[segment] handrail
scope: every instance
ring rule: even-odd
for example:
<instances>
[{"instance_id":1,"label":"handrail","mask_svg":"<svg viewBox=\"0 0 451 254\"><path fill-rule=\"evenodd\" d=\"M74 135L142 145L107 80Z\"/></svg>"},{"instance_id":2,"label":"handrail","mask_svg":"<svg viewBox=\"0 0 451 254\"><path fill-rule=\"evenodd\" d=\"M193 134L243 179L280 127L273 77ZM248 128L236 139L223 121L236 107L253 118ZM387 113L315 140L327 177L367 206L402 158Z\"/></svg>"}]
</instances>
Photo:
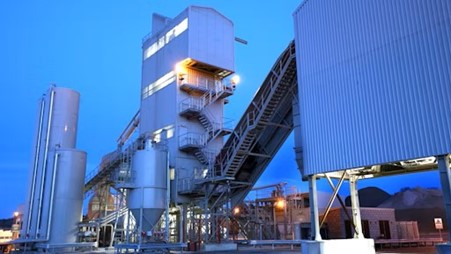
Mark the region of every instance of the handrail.
<instances>
[{"instance_id":1,"label":"handrail","mask_svg":"<svg viewBox=\"0 0 451 254\"><path fill-rule=\"evenodd\" d=\"M206 144L205 139L205 137L203 133L199 133L189 132L179 136L179 147L182 147L186 145L196 145L203 146Z\"/></svg>"},{"instance_id":2,"label":"handrail","mask_svg":"<svg viewBox=\"0 0 451 254\"><path fill-rule=\"evenodd\" d=\"M202 110L203 106L203 103L201 99L193 97L188 97L180 102L179 109L179 111L180 113L186 110L190 109L199 111Z\"/></svg>"},{"instance_id":3,"label":"handrail","mask_svg":"<svg viewBox=\"0 0 451 254\"><path fill-rule=\"evenodd\" d=\"M199 83L192 84L189 82L190 86L191 85L203 88L207 90L201 97L189 97L181 101L179 107L179 112L182 112L188 109L194 109L199 111L202 110L213 102L217 100L222 94L228 90L233 91L231 87L223 85L223 81L212 79L215 85L211 86L207 81L204 86ZM197 81L200 77L196 77ZM210 88L213 87L213 89Z\"/></svg>"},{"instance_id":4,"label":"handrail","mask_svg":"<svg viewBox=\"0 0 451 254\"><path fill-rule=\"evenodd\" d=\"M120 217L124 215L128 212L128 208L126 207L124 207L107 215L99 219L99 224L104 225L102 224L107 224L111 222L117 218L118 217Z\"/></svg>"},{"instance_id":5,"label":"handrail","mask_svg":"<svg viewBox=\"0 0 451 254\"><path fill-rule=\"evenodd\" d=\"M233 161L232 159L238 151L238 147L244 142L244 137L254 128L256 123L261 119L264 112L271 100L273 95L278 87L277 85L281 78L281 75L285 73L295 56L294 53L294 43L292 42L286 50L281 55L263 83L268 85L262 85L250 105L248 111L235 128L234 135L229 139L230 145L226 143L227 147L223 147L225 151L218 156L216 164L219 168L221 175L225 175L228 167L229 167Z\"/></svg>"}]
</instances>

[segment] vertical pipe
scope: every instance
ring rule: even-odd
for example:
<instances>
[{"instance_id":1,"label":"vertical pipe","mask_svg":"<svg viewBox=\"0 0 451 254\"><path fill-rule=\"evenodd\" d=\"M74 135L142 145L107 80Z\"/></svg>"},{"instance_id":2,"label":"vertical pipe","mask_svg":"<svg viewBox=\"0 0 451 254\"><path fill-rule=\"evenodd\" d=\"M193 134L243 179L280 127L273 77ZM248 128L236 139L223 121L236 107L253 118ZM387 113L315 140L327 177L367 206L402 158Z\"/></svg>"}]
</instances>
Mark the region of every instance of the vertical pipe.
<instances>
[{"instance_id":1,"label":"vertical pipe","mask_svg":"<svg viewBox=\"0 0 451 254\"><path fill-rule=\"evenodd\" d=\"M32 218L35 194L36 180L39 161L41 146L42 131L45 106L45 101L42 97L40 105L40 109L38 125L37 141L36 142L35 154L33 166L31 191L29 203L28 218L27 217L26 231L25 235L27 238L31 229L31 218Z\"/></svg>"},{"instance_id":2,"label":"vertical pipe","mask_svg":"<svg viewBox=\"0 0 451 254\"><path fill-rule=\"evenodd\" d=\"M139 245L141 245L143 241L143 234L142 230L143 222L143 213L144 195L144 187L141 187L141 205L140 210L139 227Z\"/></svg>"},{"instance_id":3,"label":"vertical pipe","mask_svg":"<svg viewBox=\"0 0 451 254\"><path fill-rule=\"evenodd\" d=\"M360 208L358 197L357 182L356 176L350 176L349 180L350 186L350 192L351 204L352 216L354 224L355 230L354 238L363 239L362 225L361 221Z\"/></svg>"},{"instance_id":4,"label":"vertical pipe","mask_svg":"<svg viewBox=\"0 0 451 254\"><path fill-rule=\"evenodd\" d=\"M287 219L288 221L287 214L287 209L288 201L287 203L287 198L285 195L284 199L284 203L285 201L284 206L284 235L283 239L285 240L287 239L288 231L288 223Z\"/></svg>"},{"instance_id":5,"label":"vertical pipe","mask_svg":"<svg viewBox=\"0 0 451 254\"><path fill-rule=\"evenodd\" d=\"M274 236L274 240L278 239L277 238L277 227L276 223L277 225L276 220L276 203L273 203L273 226Z\"/></svg>"},{"instance_id":6,"label":"vertical pipe","mask_svg":"<svg viewBox=\"0 0 451 254\"><path fill-rule=\"evenodd\" d=\"M316 179L316 175L312 175L308 177L309 181L309 185L310 205L310 210L311 216L310 217L311 223L311 229L313 230L312 235L314 240L318 241L322 240L320 232L318 205L317 190Z\"/></svg>"},{"instance_id":7,"label":"vertical pipe","mask_svg":"<svg viewBox=\"0 0 451 254\"><path fill-rule=\"evenodd\" d=\"M445 206L446 213L446 217L448 224L448 228L450 227L451 223L451 180L450 165L449 158L450 154L445 156L439 156L437 159L441 185L442 189ZM448 229L449 233L448 239L451 239L451 230L449 230Z\"/></svg>"},{"instance_id":8,"label":"vertical pipe","mask_svg":"<svg viewBox=\"0 0 451 254\"><path fill-rule=\"evenodd\" d=\"M231 191L230 180L227 180L227 205L226 209L227 221L227 239L231 238L230 237L231 221L231 212L232 206L231 195ZM220 224L215 226L220 227L222 223L217 223ZM208 204L208 201L207 202Z\"/></svg>"},{"instance_id":9,"label":"vertical pipe","mask_svg":"<svg viewBox=\"0 0 451 254\"><path fill-rule=\"evenodd\" d=\"M170 196L170 174L169 155L169 149L167 146L166 155L166 169L167 173L166 186L166 204L165 223L165 229L166 227L165 234L165 239L168 243L169 241L169 216Z\"/></svg>"},{"instance_id":10,"label":"vertical pipe","mask_svg":"<svg viewBox=\"0 0 451 254\"><path fill-rule=\"evenodd\" d=\"M130 244L130 229L131 217L131 213L130 209L128 209L127 214L127 220L126 237L126 243L129 244ZM135 222L136 224L136 219Z\"/></svg>"},{"instance_id":11,"label":"vertical pipe","mask_svg":"<svg viewBox=\"0 0 451 254\"><path fill-rule=\"evenodd\" d=\"M55 91L52 87L50 97L49 111L49 114L47 122L46 139L44 153L44 158L42 170L43 170L41 177L41 181L39 199L38 212L36 226L37 231L36 238L39 238L39 233L41 225L41 218L43 199L45 183L46 169L47 165L48 153L49 148L51 124L52 124L53 111L54 101Z\"/></svg>"},{"instance_id":12,"label":"vertical pipe","mask_svg":"<svg viewBox=\"0 0 451 254\"><path fill-rule=\"evenodd\" d=\"M186 232L185 228L185 224L187 221L187 209L185 204L184 203L181 207L180 205L180 215L181 219L179 227L179 242L185 242L185 232Z\"/></svg>"},{"instance_id":13,"label":"vertical pipe","mask_svg":"<svg viewBox=\"0 0 451 254\"><path fill-rule=\"evenodd\" d=\"M60 154L56 152L55 151L52 175L51 189L50 196L49 213L47 222L46 239L47 240L51 239L50 238L50 232L52 220L53 212L54 197L55 191L56 178L57 172L58 162Z\"/></svg>"}]
</instances>

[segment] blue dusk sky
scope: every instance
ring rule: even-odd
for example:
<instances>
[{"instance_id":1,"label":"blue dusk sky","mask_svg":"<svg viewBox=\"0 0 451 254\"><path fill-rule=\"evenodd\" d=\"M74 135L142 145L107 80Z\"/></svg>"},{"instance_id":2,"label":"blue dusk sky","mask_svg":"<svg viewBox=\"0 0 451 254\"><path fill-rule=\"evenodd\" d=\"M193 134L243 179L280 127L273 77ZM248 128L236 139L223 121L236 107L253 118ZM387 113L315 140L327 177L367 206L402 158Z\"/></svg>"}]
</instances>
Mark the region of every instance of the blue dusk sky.
<instances>
[{"instance_id":1,"label":"blue dusk sky","mask_svg":"<svg viewBox=\"0 0 451 254\"><path fill-rule=\"evenodd\" d=\"M88 152L87 172L96 168L102 156L116 148L116 139L139 108L142 52L141 39L150 32L152 12L174 17L189 5L212 7L233 21L235 28L235 36L247 40L249 45L235 44L236 71L241 77L241 82L226 108L225 115L238 121L278 56L294 37L294 31L292 14L301 1L297 0L234 1L140 0L130 1L100 0L96 1L84 0L71 1L51 0L44 1L6 0L0 2L0 48L2 53L0 59L0 107L1 113L0 136L0 218L12 217L13 212L26 200L32 154L33 139L37 117L38 101L41 95L46 92L50 84L74 89L81 93L77 148ZM257 183L257 186L287 181L288 186L296 186L301 191L308 191L307 184L302 181L294 159L294 139L291 135ZM377 186L391 193L397 192L402 186L439 187L437 170L424 173L361 181L358 187ZM319 184L320 190L331 191L323 179ZM342 194L347 195L345 187Z\"/></svg>"}]
</instances>

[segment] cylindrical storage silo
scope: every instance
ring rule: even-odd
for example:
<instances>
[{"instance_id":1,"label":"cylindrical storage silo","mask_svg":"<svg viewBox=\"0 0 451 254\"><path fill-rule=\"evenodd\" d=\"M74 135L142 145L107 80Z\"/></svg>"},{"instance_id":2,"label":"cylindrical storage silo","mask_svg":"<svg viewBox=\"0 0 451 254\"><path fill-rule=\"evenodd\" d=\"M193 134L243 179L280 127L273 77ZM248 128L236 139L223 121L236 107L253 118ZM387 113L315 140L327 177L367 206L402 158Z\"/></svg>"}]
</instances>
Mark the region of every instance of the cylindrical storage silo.
<instances>
[{"instance_id":1,"label":"cylindrical storage silo","mask_svg":"<svg viewBox=\"0 0 451 254\"><path fill-rule=\"evenodd\" d=\"M52 89L55 93L53 109L53 114L51 124L50 147L54 147L58 146L62 148L75 148L76 146L77 126L78 122L79 100L80 96L78 92L67 88L56 87Z\"/></svg>"},{"instance_id":2,"label":"cylindrical storage silo","mask_svg":"<svg viewBox=\"0 0 451 254\"><path fill-rule=\"evenodd\" d=\"M167 185L166 181L167 175L167 167L166 160L167 156L166 152L159 149L154 146L149 145L145 150L139 150L135 152L132 161L132 168L134 183L134 188L130 190L127 203L130 210L138 223L141 221L141 230L146 232L152 230L154 225L156 224L164 211L166 207L166 199Z\"/></svg>"},{"instance_id":3,"label":"cylindrical storage silo","mask_svg":"<svg viewBox=\"0 0 451 254\"><path fill-rule=\"evenodd\" d=\"M38 117L35 140L33 151L30 186L22 230L22 237L32 240L32 239L47 240L48 235L48 224L49 218L51 197L56 195L54 191L55 186L53 177L54 163L54 151L60 149L71 149L75 148L76 140L80 96L78 92L71 89L52 86L45 95L44 94L39 103ZM71 180L67 180L62 182L68 185L73 184ZM80 174L84 177L84 167ZM56 181L58 185L60 177ZM60 169L61 172L67 169ZM83 185L80 190L82 191Z\"/></svg>"},{"instance_id":4,"label":"cylindrical storage silo","mask_svg":"<svg viewBox=\"0 0 451 254\"><path fill-rule=\"evenodd\" d=\"M78 230L77 224L81 221L82 214L84 179L86 168L86 152L74 149L60 149L51 152L52 163L55 167L56 171L54 186L54 190L53 201L49 199L49 217L51 221L46 222L50 225L49 244L70 243L76 242Z\"/></svg>"}]
</instances>

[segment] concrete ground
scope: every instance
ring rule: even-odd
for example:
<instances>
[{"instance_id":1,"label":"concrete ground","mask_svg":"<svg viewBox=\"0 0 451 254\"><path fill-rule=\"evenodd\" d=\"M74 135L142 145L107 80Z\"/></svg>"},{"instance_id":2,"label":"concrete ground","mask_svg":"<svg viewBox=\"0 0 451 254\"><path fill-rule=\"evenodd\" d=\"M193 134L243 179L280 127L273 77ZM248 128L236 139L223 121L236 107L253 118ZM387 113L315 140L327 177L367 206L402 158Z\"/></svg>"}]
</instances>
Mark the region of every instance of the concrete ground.
<instances>
[{"instance_id":1,"label":"concrete ground","mask_svg":"<svg viewBox=\"0 0 451 254\"><path fill-rule=\"evenodd\" d=\"M398 248L394 248L378 250L377 252L378 254L393 253L400 253L419 254L435 254L437 253L435 247L433 246L428 246L424 247L414 247Z\"/></svg>"},{"instance_id":2,"label":"concrete ground","mask_svg":"<svg viewBox=\"0 0 451 254\"><path fill-rule=\"evenodd\" d=\"M285 254L301 253L299 247L294 247L293 251L288 247L276 247L273 249L269 246L260 247L256 247L240 246L238 251L233 252L229 251L219 252L215 252L215 254L228 254L232 253L249 254L266 254L270 253ZM437 253L434 246L428 246L426 247L417 247L395 248L389 248L381 250L376 251L377 254L393 254L397 253L404 254L435 254ZM185 252L183 253L212 253L210 252Z\"/></svg>"},{"instance_id":3,"label":"concrete ground","mask_svg":"<svg viewBox=\"0 0 451 254\"><path fill-rule=\"evenodd\" d=\"M277 246L274 249L269 246L258 247L240 246L238 251L209 252L200 252L183 251L183 253L190 254L200 253L207 254L229 254L233 253L246 254L267 254L271 253L276 254L294 254L292 253L302 254L300 250L299 246L293 248L292 251L290 247L282 246L283 247ZM379 250L375 252L378 254L394 254L398 253L401 254L436 254L435 247L433 246L428 246L426 247L416 247L398 248L394 248ZM100 251L74 252L72 254L114 254L114 251L98 250ZM27 252L25 253L30 254L41 254L43 253ZM180 252L170 252L173 253L182 253ZM158 253L157 251L152 253ZM17 253L16 251L12 253ZM23 253L22 251L18 253Z\"/></svg>"}]
</instances>

